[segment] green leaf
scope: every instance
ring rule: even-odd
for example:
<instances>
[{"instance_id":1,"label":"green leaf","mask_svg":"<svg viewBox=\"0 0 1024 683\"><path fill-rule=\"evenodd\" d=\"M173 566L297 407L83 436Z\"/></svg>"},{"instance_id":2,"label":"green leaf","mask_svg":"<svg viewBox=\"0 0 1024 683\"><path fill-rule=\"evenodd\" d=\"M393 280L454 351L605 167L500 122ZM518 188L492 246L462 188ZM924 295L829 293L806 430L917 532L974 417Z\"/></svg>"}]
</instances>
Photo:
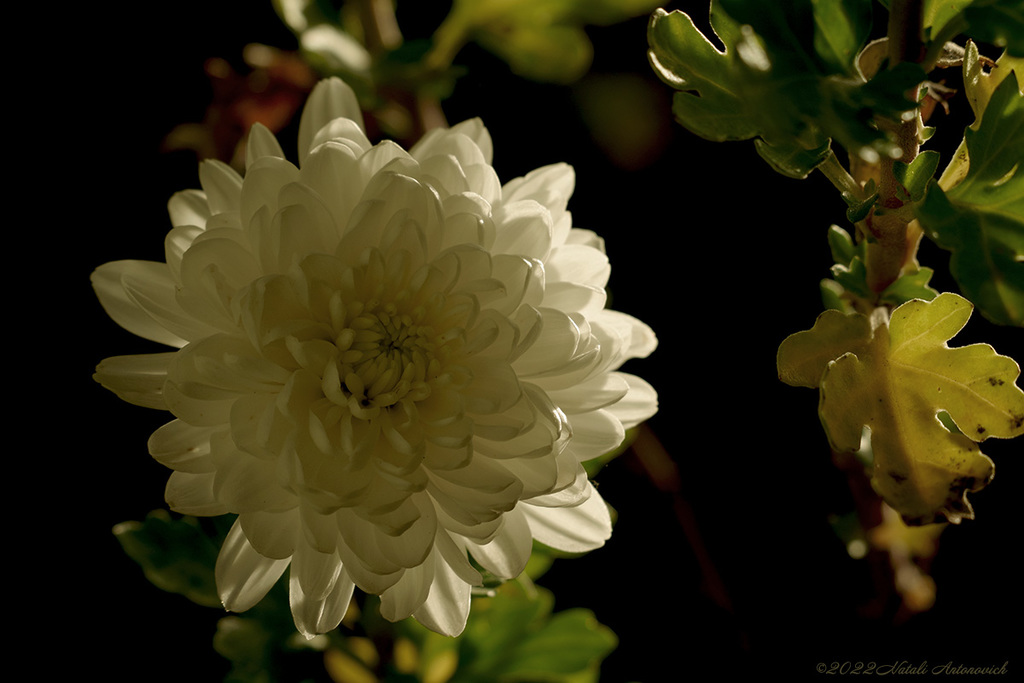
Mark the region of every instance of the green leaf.
<instances>
[{"instance_id":1,"label":"green leaf","mask_svg":"<svg viewBox=\"0 0 1024 683\"><path fill-rule=\"evenodd\" d=\"M827 238L833 260L838 264L844 265L848 266L855 256L863 256L864 250L855 244L850 234L845 230L835 225L829 227Z\"/></svg>"},{"instance_id":2,"label":"green leaf","mask_svg":"<svg viewBox=\"0 0 1024 683\"><path fill-rule=\"evenodd\" d=\"M183 595L192 601L203 606L216 607L222 606L215 585L214 570L218 548L193 517L174 519L165 510L157 510L150 513L143 522L133 521L124 522L114 527L114 534L126 553L141 565L147 579L162 590Z\"/></svg>"},{"instance_id":3,"label":"green leaf","mask_svg":"<svg viewBox=\"0 0 1024 683\"><path fill-rule=\"evenodd\" d=\"M900 305L914 299L920 299L926 301L930 301L938 295L938 291L927 285L935 271L929 268L921 268L916 271L902 276L884 290L879 297L881 303L893 305Z\"/></svg>"},{"instance_id":4,"label":"green leaf","mask_svg":"<svg viewBox=\"0 0 1024 683\"><path fill-rule=\"evenodd\" d=\"M786 146L770 145L762 139L755 139L755 148L759 155L777 172L785 176L797 179L806 178L809 173L826 159L831 151L830 141L826 140L817 149L806 149L794 143Z\"/></svg>"},{"instance_id":5,"label":"green leaf","mask_svg":"<svg viewBox=\"0 0 1024 683\"><path fill-rule=\"evenodd\" d=\"M856 73L855 62L857 56L869 37L872 23L872 8L871 3L858 0L812 0L815 30L814 37L814 47L817 54L835 73L846 73L852 75Z\"/></svg>"},{"instance_id":6,"label":"green leaf","mask_svg":"<svg viewBox=\"0 0 1024 683\"><path fill-rule=\"evenodd\" d=\"M992 94L977 130L966 129L964 145L968 167L960 181L945 193L936 182L931 183L923 202L916 207L916 214L926 232L939 246L952 252L950 268L965 295L977 304L985 316L1000 324L1024 325L1024 174L1019 166L1024 154L1024 101L1015 76L1007 76Z\"/></svg>"},{"instance_id":7,"label":"green leaf","mask_svg":"<svg viewBox=\"0 0 1024 683\"><path fill-rule=\"evenodd\" d=\"M906 190L911 201L919 201L924 195L928 184L933 177L938 166L940 155L935 151L923 151L909 164L898 161L894 162L893 172L897 180Z\"/></svg>"},{"instance_id":8,"label":"green leaf","mask_svg":"<svg viewBox=\"0 0 1024 683\"><path fill-rule=\"evenodd\" d=\"M649 58L656 73L667 83L680 92L674 96L673 112L679 122L697 135L713 141L744 140L757 136L760 130L745 109L745 105L735 91L731 52L718 50L696 27L689 16L679 11L668 13L658 9L652 17L648 30ZM720 24L729 22L721 13L715 13L712 24L718 36Z\"/></svg>"},{"instance_id":9,"label":"green leaf","mask_svg":"<svg viewBox=\"0 0 1024 683\"><path fill-rule=\"evenodd\" d=\"M852 259L848 265L835 264L831 269L834 278L846 291L860 298L870 300L874 298L873 292L867 283L867 268L862 257L858 256Z\"/></svg>"},{"instance_id":10,"label":"green leaf","mask_svg":"<svg viewBox=\"0 0 1024 683\"><path fill-rule=\"evenodd\" d=\"M968 26L963 32L975 40L992 44L1005 48L1009 54L1019 57L1024 56L1024 0L975 0L963 9L964 18Z\"/></svg>"},{"instance_id":11,"label":"green leaf","mask_svg":"<svg viewBox=\"0 0 1024 683\"><path fill-rule=\"evenodd\" d=\"M517 581L505 583L495 591L493 597L475 599L466 629L459 639L459 666L450 683L516 683L530 681L569 683L593 679L600 662L617 644L617 639L611 631L598 623L590 611L579 609L568 610L552 615L553 595L543 588ZM428 640L434 636L423 634Z\"/></svg>"},{"instance_id":12,"label":"green leaf","mask_svg":"<svg viewBox=\"0 0 1024 683\"><path fill-rule=\"evenodd\" d=\"M959 332L969 319L973 306L960 296L946 293L929 302L914 300L894 309L888 324L878 317L872 322L870 339L865 343L862 323L845 322L854 329L844 353L827 363L820 384L819 414L833 449L839 452L859 451L865 427L869 430L873 457L872 487L909 523L918 524L947 520L955 523L974 516L966 495L985 486L993 476L993 465L976 444L989 437L1011 438L1024 433L1024 392L1014 384L1021 371L1012 359L999 355L985 343L950 349L945 343ZM822 326L801 339L800 345L813 349L812 339L822 342L817 358L835 353L844 346L832 327ZM946 429L936 416L944 410L958 427L957 433ZM793 348L784 354L792 362Z\"/></svg>"},{"instance_id":13,"label":"green leaf","mask_svg":"<svg viewBox=\"0 0 1024 683\"><path fill-rule=\"evenodd\" d=\"M789 385L810 388L817 388L830 363L844 354L850 352L854 353L867 346L873 336L869 319L861 313L845 314L835 310L827 310L819 315L812 329L795 333L786 338L780 346L777 355L777 367L780 380Z\"/></svg>"},{"instance_id":14,"label":"green leaf","mask_svg":"<svg viewBox=\"0 0 1024 683\"><path fill-rule=\"evenodd\" d=\"M918 65L901 64L865 82L855 68L856 57L870 27L870 3L865 0L834 2L795 0L785 3L754 3L737 0L719 0L712 3L711 26L721 49L696 28L691 18L682 12L656 11L648 28L649 60L660 77L679 92L674 95L673 112L678 122L700 136L714 141L757 139L758 151L775 170L792 177L803 177L827 158L831 139L860 154L890 154L893 145L872 121L873 116L893 118L917 106L904 95L925 77Z\"/></svg>"},{"instance_id":15,"label":"green leaf","mask_svg":"<svg viewBox=\"0 0 1024 683\"><path fill-rule=\"evenodd\" d=\"M555 614L543 628L529 635L518 645L515 658L502 673L502 679L518 681L549 681L566 680L573 674L591 669L617 645L617 640L611 631L599 624L592 613L584 609L571 609Z\"/></svg>"}]
</instances>

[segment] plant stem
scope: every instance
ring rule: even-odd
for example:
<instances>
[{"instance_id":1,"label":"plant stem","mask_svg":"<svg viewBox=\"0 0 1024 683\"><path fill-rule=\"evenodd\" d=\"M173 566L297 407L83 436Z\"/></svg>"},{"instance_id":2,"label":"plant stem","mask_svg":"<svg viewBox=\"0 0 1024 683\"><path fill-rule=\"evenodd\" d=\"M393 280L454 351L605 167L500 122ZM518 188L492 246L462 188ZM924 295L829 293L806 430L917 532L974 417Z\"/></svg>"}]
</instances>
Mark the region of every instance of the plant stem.
<instances>
[{"instance_id":1,"label":"plant stem","mask_svg":"<svg viewBox=\"0 0 1024 683\"><path fill-rule=\"evenodd\" d=\"M378 87L378 94L395 104L408 115L408 125L397 126L402 129L394 132L407 144L411 144L421 138L425 132L433 128L446 126L447 122L439 101L436 97L424 93L422 88L392 88ZM393 0L358 0L357 7L364 34L363 38L366 48L374 58L400 47L404 41L395 13Z\"/></svg>"},{"instance_id":2,"label":"plant stem","mask_svg":"<svg viewBox=\"0 0 1024 683\"><path fill-rule=\"evenodd\" d=\"M906 190L895 176L893 159L885 159L881 165L879 183L879 197L876 208L866 221L866 226L872 238L867 249L868 283L872 290L880 293L900 276L905 265L915 260L916 240L908 240L908 224L911 219L906 211L901 211L907 199ZM925 57L922 39L923 0L892 0L888 25L889 68L903 62L919 62ZM918 116L905 117L899 121L885 122L894 136L901 155L898 161L908 164L915 159L919 151L919 129Z\"/></svg>"},{"instance_id":3,"label":"plant stem","mask_svg":"<svg viewBox=\"0 0 1024 683\"><path fill-rule=\"evenodd\" d=\"M817 168L844 197L849 197L857 201L865 199L863 188L842 165L835 156L834 152L830 149L827 157Z\"/></svg>"},{"instance_id":4,"label":"plant stem","mask_svg":"<svg viewBox=\"0 0 1024 683\"><path fill-rule=\"evenodd\" d=\"M365 47L375 57L386 51L394 49L402 44L403 38L394 13L393 3L388 0L359 0L357 7L364 36Z\"/></svg>"}]
</instances>

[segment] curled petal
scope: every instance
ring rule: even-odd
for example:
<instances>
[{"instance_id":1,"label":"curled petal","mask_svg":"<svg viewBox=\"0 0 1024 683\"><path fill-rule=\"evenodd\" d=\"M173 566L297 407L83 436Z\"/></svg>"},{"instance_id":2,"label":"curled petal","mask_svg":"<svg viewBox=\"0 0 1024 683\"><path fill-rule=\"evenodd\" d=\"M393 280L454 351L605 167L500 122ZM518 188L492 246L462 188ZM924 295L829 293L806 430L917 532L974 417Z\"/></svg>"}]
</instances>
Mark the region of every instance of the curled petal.
<instances>
[{"instance_id":1,"label":"curled petal","mask_svg":"<svg viewBox=\"0 0 1024 683\"><path fill-rule=\"evenodd\" d=\"M103 386L118 395L122 400L145 407L167 410L167 406L164 396L164 388L168 366L174 356L173 352L112 357L104 360L97 367L93 378Z\"/></svg>"}]
</instances>

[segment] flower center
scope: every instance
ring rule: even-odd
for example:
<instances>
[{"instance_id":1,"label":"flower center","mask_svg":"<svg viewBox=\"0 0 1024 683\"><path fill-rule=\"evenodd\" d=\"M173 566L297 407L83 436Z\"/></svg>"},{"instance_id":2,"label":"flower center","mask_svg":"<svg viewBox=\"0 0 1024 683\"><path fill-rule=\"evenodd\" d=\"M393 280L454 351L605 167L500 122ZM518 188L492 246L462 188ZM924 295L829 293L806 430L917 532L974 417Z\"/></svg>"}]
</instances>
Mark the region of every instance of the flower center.
<instances>
[{"instance_id":1,"label":"flower center","mask_svg":"<svg viewBox=\"0 0 1024 683\"><path fill-rule=\"evenodd\" d=\"M431 326L418 323L408 314L399 313L394 303L387 303L355 315L341 331L335 342L338 352L338 374L341 391L347 395L346 404L353 415L363 419L372 419L382 408L386 408L404 399L416 401L426 398L430 393L429 380L437 375L440 368L434 353L439 343Z\"/></svg>"},{"instance_id":2,"label":"flower center","mask_svg":"<svg viewBox=\"0 0 1024 683\"><path fill-rule=\"evenodd\" d=\"M433 264L414 269L401 253L386 256L372 249L361 264L348 270L330 286L330 293L320 301L326 304L313 317L324 322L327 333L323 338L334 345L323 374L323 393L330 401L358 419L372 421L383 411L400 405L408 415L414 413L412 404L428 398L438 383L458 387L463 377L455 360L464 346L466 327L475 308L471 298L446 291L451 282Z\"/></svg>"}]
</instances>

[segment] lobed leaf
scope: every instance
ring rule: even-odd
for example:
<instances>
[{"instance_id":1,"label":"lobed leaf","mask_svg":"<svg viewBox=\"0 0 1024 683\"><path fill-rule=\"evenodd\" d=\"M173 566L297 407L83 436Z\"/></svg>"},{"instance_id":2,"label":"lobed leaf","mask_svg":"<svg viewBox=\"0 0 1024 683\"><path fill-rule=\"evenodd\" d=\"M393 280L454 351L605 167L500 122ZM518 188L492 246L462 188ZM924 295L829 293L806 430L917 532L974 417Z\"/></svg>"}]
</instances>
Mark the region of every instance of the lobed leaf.
<instances>
[{"instance_id":1,"label":"lobed leaf","mask_svg":"<svg viewBox=\"0 0 1024 683\"><path fill-rule=\"evenodd\" d=\"M966 494L984 487L993 477L994 467L976 444L989 437L1010 438L1024 433L1024 393L1015 384L1021 370L1012 359L999 355L988 345L978 344L952 349L946 344L969 319L973 306L961 296L946 293L929 302L915 300L896 308L887 324L874 324L872 339L865 345L861 328L850 338L847 351L828 363L820 383L819 415L832 446L838 452L856 452L867 427L874 455L872 485L891 507L899 511L908 523L918 524L974 518ZM947 429L937 416L944 411L955 424L958 430ZM827 339L828 353L835 353L842 344L834 338ZM780 347L780 375L783 351Z\"/></svg>"},{"instance_id":2,"label":"lobed leaf","mask_svg":"<svg viewBox=\"0 0 1024 683\"><path fill-rule=\"evenodd\" d=\"M976 128L967 128L961 155L967 171L945 172L941 181L931 183L923 200L916 208L916 214L927 235L941 247L952 252L950 269L965 295L977 304L985 316L1000 324L1024 325L1024 171L1019 167L1024 156L1024 101L1016 75L1012 73L1004 77L978 112L980 119Z\"/></svg>"},{"instance_id":3,"label":"lobed leaf","mask_svg":"<svg viewBox=\"0 0 1024 683\"><path fill-rule=\"evenodd\" d=\"M800 179L828 158L831 139L860 154L890 154L893 146L871 117L894 118L916 106L905 94L925 78L919 66L908 63L880 72L867 82L861 77L855 62L871 27L871 4L865 0L820 1L799 0L783 3L746 2L742 0L715 0L710 11L713 36L705 36L685 13L659 10L652 16L648 31L650 64L663 80L677 90L672 110L678 122L698 135L714 141L755 139L758 153L779 173ZM711 37L721 41L721 49L712 42Z\"/></svg>"}]
</instances>

